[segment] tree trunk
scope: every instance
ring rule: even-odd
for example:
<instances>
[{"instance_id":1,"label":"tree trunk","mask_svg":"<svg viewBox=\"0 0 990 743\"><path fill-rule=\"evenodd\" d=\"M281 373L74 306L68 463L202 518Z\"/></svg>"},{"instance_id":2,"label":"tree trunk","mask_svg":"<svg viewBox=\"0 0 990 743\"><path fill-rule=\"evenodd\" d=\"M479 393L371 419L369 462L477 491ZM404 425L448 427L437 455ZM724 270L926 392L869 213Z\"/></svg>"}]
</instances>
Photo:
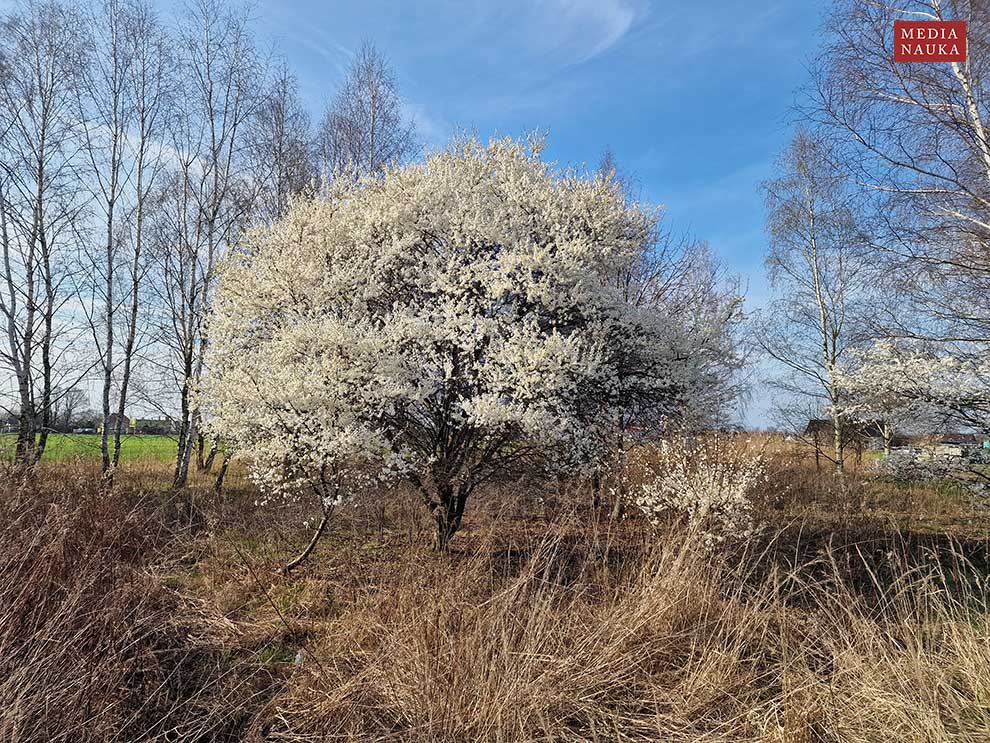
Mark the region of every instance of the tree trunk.
<instances>
[{"instance_id":1,"label":"tree trunk","mask_svg":"<svg viewBox=\"0 0 990 743\"><path fill-rule=\"evenodd\" d=\"M448 484L437 487L438 504L434 510L436 522L435 547L438 552L448 552L450 542L460 526L468 493L464 486L455 487Z\"/></svg>"},{"instance_id":2,"label":"tree trunk","mask_svg":"<svg viewBox=\"0 0 990 743\"><path fill-rule=\"evenodd\" d=\"M8 227L6 198L4 193L0 191L0 241L2 241L4 281L7 291L4 301L7 317L6 330L10 361L18 386L19 403L18 428L14 457L15 467L19 469L30 463L30 449L34 439L33 430L33 410L31 402L30 379L30 348L25 347L23 356L16 322L18 299L21 289L15 286L15 277L11 261L11 241ZM30 342L31 327L33 323L33 268L29 268L25 287L28 317L24 334L24 341Z\"/></svg>"},{"instance_id":3,"label":"tree trunk","mask_svg":"<svg viewBox=\"0 0 990 743\"><path fill-rule=\"evenodd\" d=\"M127 317L127 333L123 356L123 367L117 408L118 422L114 432L112 460L108 483L112 486L114 474L119 463L122 420L126 412L126 405L131 375L131 370L136 341L140 293L141 265L143 250L144 216L146 192L144 184L145 152L147 136L142 124L139 150L136 166L136 190L137 198L135 216L134 248L130 268L130 304Z\"/></svg>"},{"instance_id":4,"label":"tree trunk","mask_svg":"<svg viewBox=\"0 0 990 743\"><path fill-rule=\"evenodd\" d=\"M438 509L436 518L437 528L435 536L435 549L439 552L448 552L450 543L459 526L459 519L447 513L446 509Z\"/></svg>"},{"instance_id":5,"label":"tree trunk","mask_svg":"<svg viewBox=\"0 0 990 743\"><path fill-rule=\"evenodd\" d=\"M843 427L838 416L833 416L833 442L835 463L836 471L841 474L844 470L844 454Z\"/></svg>"},{"instance_id":6,"label":"tree trunk","mask_svg":"<svg viewBox=\"0 0 990 743\"><path fill-rule=\"evenodd\" d=\"M217 476L214 483L213 490L214 495L220 496L226 474L227 473L232 456L232 452L226 452L223 457Z\"/></svg>"},{"instance_id":7,"label":"tree trunk","mask_svg":"<svg viewBox=\"0 0 990 743\"><path fill-rule=\"evenodd\" d=\"M56 301L55 277L51 262L51 246L43 224L39 230L39 239L42 250L42 262L45 293L45 309L43 315L43 334L41 346L42 370L42 397L41 414L42 418L40 432L33 451L35 463L40 461L46 447L52 420L53 369L52 350Z\"/></svg>"},{"instance_id":8,"label":"tree trunk","mask_svg":"<svg viewBox=\"0 0 990 743\"><path fill-rule=\"evenodd\" d=\"M601 477L600 470L596 467L591 476L591 486L592 506L594 510L600 509L602 504L601 485Z\"/></svg>"},{"instance_id":9,"label":"tree trunk","mask_svg":"<svg viewBox=\"0 0 990 743\"><path fill-rule=\"evenodd\" d=\"M626 452L624 435L620 432L618 440L618 473L619 475L615 490L615 495L610 515L611 521L616 521L623 515L626 497Z\"/></svg>"},{"instance_id":10,"label":"tree trunk","mask_svg":"<svg viewBox=\"0 0 990 743\"><path fill-rule=\"evenodd\" d=\"M107 212L106 237L106 277L104 317L105 326L103 366L102 373L101 408L103 416L103 424L101 432L101 472L105 483L109 484L111 480L112 456L110 446L114 439L111 429L111 394L113 383L114 307L114 242L113 201L111 198ZM114 427L120 425L119 418Z\"/></svg>"},{"instance_id":11,"label":"tree trunk","mask_svg":"<svg viewBox=\"0 0 990 743\"><path fill-rule=\"evenodd\" d=\"M18 418L18 432L15 451L15 463L20 467L30 467L34 462L34 445L35 445L33 412L29 406L22 406Z\"/></svg>"},{"instance_id":12,"label":"tree trunk","mask_svg":"<svg viewBox=\"0 0 990 743\"><path fill-rule=\"evenodd\" d=\"M212 468L218 449L216 440L212 441L209 448L204 457L205 441L205 437L202 433L198 435L197 470L201 472L210 472Z\"/></svg>"},{"instance_id":13,"label":"tree trunk","mask_svg":"<svg viewBox=\"0 0 990 743\"><path fill-rule=\"evenodd\" d=\"M196 427L196 417L191 408L190 392L190 386L192 382L191 368L192 364L190 356L186 358L186 371L180 401L180 426L173 482L173 490L179 490L186 486L188 479L189 465L197 434Z\"/></svg>"}]
</instances>

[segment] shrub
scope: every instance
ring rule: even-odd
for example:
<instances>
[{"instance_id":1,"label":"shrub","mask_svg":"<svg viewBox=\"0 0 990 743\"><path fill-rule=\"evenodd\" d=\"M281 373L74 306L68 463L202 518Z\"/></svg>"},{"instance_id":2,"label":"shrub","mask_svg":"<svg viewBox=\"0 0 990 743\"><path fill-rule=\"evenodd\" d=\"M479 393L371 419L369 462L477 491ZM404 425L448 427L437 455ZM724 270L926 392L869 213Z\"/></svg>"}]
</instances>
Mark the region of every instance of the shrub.
<instances>
[{"instance_id":1,"label":"shrub","mask_svg":"<svg viewBox=\"0 0 990 743\"><path fill-rule=\"evenodd\" d=\"M655 458L655 470L645 476L634 493L635 502L654 526L672 519L682 521L710 548L727 538L749 538L755 529L752 500L754 490L766 480L766 467L762 452L736 448L723 439L716 437L702 440L683 438L662 442L648 448Z\"/></svg>"}]
</instances>

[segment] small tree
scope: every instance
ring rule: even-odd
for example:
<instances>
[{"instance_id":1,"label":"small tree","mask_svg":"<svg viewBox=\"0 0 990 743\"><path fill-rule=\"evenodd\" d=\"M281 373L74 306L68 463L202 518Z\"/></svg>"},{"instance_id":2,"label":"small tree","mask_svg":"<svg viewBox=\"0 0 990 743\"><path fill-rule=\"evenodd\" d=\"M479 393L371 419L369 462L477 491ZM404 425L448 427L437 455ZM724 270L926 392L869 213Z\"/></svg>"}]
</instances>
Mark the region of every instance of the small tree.
<instances>
[{"instance_id":1,"label":"small tree","mask_svg":"<svg viewBox=\"0 0 990 743\"><path fill-rule=\"evenodd\" d=\"M251 236L246 250L226 265L217 298L203 399L214 430L251 461L255 476L275 492L316 491L324 507L340 499L355 477L396 477L413 484L436 521L436 546L445 549L460 524L467 501L479 486L526 464L590 460L603 427L614 425L620 369L625 395L651 396L682 404L697 372L675 320L649 307L635 307L603 279L605 267L635 261L649 247L657 217L655 210L628 204L612 180L557 172L539 159L539 142L527 146L508 139L484 145L466 139L418 164L352 183L336 182L325 199L295 203L285 219Z\"/></svg>"},{"instance_id":2,"label":"small tree","mask_svg":"<svg viewBox=\"0 0 990 743\"><path fill-rule=\"evenodd\" d=\"M859 409L889 417L941 419L945 423L965 426L990 435L990 360L963 360L954 354L916 343L902 343L886 340L878 342L868 349L855 355L856 365L840 374L839 382Z\"/></svg>"},{"instance_id":3,"label":"small tree","mask_svg":"<svg viewBox=\"0 0 990 743\"><path fill-rule=\"evenodd\" d=\"M764 183L768 215L767 226L770 248L765 259L768 276L775 295L760 324L757 341L782 374L769 382L784 394L784 404L826 409L832 424L832 458L838 472L843 471L846 417L842 392L836 381L836 372L848 351L863 341L871 282L853 202L843 177L835 171L826 142L813 133L799 130L779 161L777 177Z\"/></svg>"}]
</instances>

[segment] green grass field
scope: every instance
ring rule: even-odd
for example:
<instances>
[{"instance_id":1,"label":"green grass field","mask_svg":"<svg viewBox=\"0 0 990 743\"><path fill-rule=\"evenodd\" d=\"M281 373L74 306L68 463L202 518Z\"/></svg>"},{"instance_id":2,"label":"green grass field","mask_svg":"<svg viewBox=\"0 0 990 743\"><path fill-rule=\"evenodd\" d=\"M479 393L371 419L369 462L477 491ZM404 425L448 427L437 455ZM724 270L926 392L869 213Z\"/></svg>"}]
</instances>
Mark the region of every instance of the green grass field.
<instances>
[{"instance_id":1,"label":"green grass field","mask_svg":"<svg viewBox=\"0 0 990 743\"><path fill-rule=\"evenodd\" d=\"M99 460L101 437L97 434L50 434L42 461L64 461L78 459ZM121 461L151 460L166 461L175 458L177 446L176 438L162 435L125 435L121 441ZM12 457L16 439L15 434L0 434L0 451L4 457Z\"/></svg>"}]
</instances>

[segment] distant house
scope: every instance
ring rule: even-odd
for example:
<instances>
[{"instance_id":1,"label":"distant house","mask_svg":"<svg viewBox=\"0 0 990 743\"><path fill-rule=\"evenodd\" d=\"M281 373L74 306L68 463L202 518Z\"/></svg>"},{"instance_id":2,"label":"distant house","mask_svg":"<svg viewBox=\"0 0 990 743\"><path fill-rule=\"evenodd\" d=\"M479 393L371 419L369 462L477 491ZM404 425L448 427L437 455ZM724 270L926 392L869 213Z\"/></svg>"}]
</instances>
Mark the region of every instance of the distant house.
<instances>
[{"instance_id":1,"label":"distant house","mask_svg":"<svg viewBox=\"0 0 990 743\"><path fill-rule=\"evenodd\" d=\"M172 435L178 432L177 422L166 418L158 419L141 419L113 414L108 419L110 432L114 430L118 420L122 421L121 429L122 433L130 435L138 434L153 435ZM96 433L102 433L102 421L97 426Z\"/></svg>"},{"instance_id":2,"label":"distant house","mask_svg":"<svg viewBox=\"0 0 990 743\"><path fill-rule=\"evenodd\" d=\"M121 429L122 433L129 433L130 423L130 419L125 415L122 416L116 413L112 413L106 420L109 434L116 430L118 422L120 420ZM102 434L104 421L100 420L96 426L95 432Z\"/></svg>"},{"instance_id":3,"label":"distant house","mask_svg":"<svg viewBox=\"0 0 990 743\"><path fill-rule=\"evenodd\" d=\"M140 434L157 435L173 435L178 433L178 426L176 421L166 418L161 419L138 419L133 422L134 433Z\"/></svg>"},{"instance_id":4,"label":"distant house","mask_svg":"<svg viewBox=\"0 0 990 743\"><path fill-rule=\"evenodd\" d=\"M976 464L990 463L990 441L984 436L970 433L948 432L919 437L908 446L900 446L894 452L900 459L926 465L965 466Z\"/></svg>"},{"instance_id":5,"label":"distant house","mask_svg":"<svg viewBox=\"0 0 990 743\"><path fill-rule=\"evenodd\" d=\"M968 458L980 454L986 443L983 438L975 434L951 432L937 435L933 438L930 447L935 456L943 457Z\"/></svg>"}]
</instances>

